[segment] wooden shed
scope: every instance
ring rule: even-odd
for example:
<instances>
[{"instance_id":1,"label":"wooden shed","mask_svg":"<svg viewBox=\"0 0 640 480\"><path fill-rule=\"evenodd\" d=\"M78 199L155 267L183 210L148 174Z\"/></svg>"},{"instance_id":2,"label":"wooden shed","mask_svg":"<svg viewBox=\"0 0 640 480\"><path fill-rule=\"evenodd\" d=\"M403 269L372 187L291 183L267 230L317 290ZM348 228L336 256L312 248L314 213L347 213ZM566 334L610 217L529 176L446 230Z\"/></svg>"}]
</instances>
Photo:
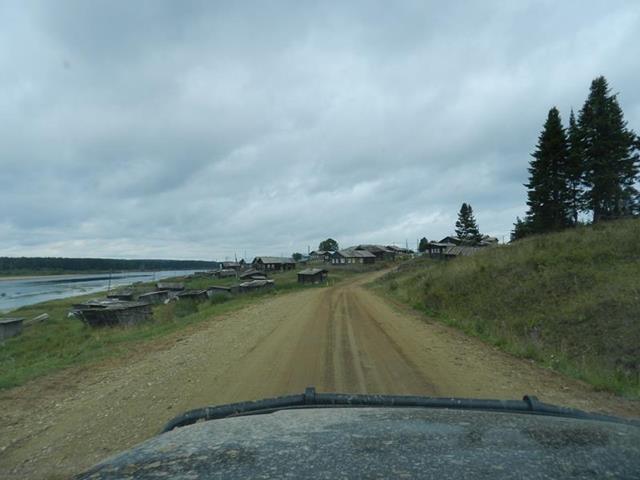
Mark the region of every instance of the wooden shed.
<instances>
[{"instance_id":1,"label":"wooden shed","mask_svg":"<svg viewBox=\"0 0 640 480\"><path fill-rule=\"evenodd\" d=\"M138 297L138 301L145 303L152 304L159 304L164 302L169 299L169 290L157 290L159 291L154 291L141 294Z\"/></svg>"},{"instance_id":2,"label":"wooden shed","mask_svg":"<svg viewBox=\"0 0 640 480\"><path fill-rule=\"evenodd\" d=\"M23 323L25 319L20 317L7 317L3 318L0 318L0 341L11 337L16 336L21 334L23 330Z\"/></svg>"},{"instance_id":3,"label":"wooden shed","mask_svg":"<svg viewBox=\"0 0 640 480\"><path fill-rule=\"evenodd\" d=\"M185 287L184 283L180 282L158 282L156 285L156 289L158 290L181 291L185 289Z\"/></svg>"},{"instance_id":4,"label":"wooden shed","mask_svg":"<svg viewBox=\"0 0 640 480\"><path fill-rule=\"evenodd\" d=\"M206 289L195 289L193 290L186 290L181 292L176 295L179 300L192 300L198 302L207 300L209 298Z\"/></svg>"},{"instance_id":5,"label":"wooden shed","mask_svg":"<svg viewBox=\"0 0 640 480\"><path fill-rule=\"evenodd\" d=\"M152 318L153 313L150 304L141 302L135 302L111 300L107 300L90 301L83 304L74 305L74 310L87 325L94 327L121 325L134 325L143 322Z\"/></svg>"},{"instance_id":6,"label":"wooden shed","mask_svg":"<svg viewBox=\"0 0 640 480\"><path fill-rule=\"evenodd\" d=\"M310 283L314 284L318 283L322 283L327 280L328 272L326 269L314 268L310 268L301 271L297 273L298 282L303 284Z\"/></svg>"}]
</instances>

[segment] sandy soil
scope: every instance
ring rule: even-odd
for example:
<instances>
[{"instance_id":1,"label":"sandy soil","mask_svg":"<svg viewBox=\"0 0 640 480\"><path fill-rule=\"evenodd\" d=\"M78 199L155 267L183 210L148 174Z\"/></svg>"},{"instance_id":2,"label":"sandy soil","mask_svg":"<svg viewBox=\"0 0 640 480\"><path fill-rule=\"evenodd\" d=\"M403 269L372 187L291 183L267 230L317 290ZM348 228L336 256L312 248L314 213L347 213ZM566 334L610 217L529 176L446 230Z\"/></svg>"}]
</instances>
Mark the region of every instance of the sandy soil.
<instances>
[{"instance_id":1,"label":"sandy soil","mask_svg":"<svg viewBox=\"0 0 640 480\"><path fill-rule=\"evenodd\" d=\"M640 416L640 404L593 391L588 386L534 366L531 362L516 359L465 335L383 300L362 286L372 274L329 288L315 288L263 300L240 311L188 328L178 334L145 344L125 358L113 359L96 366L69 369L0 393L0 478L65 478L88 467L102 459L155 435L166 421L183 411L202 406L300 392L312 384L320 391L408 394L518 399L524 394L534 394L544 401L590 410L629 416Z\"/></svg>"}]
</instances>

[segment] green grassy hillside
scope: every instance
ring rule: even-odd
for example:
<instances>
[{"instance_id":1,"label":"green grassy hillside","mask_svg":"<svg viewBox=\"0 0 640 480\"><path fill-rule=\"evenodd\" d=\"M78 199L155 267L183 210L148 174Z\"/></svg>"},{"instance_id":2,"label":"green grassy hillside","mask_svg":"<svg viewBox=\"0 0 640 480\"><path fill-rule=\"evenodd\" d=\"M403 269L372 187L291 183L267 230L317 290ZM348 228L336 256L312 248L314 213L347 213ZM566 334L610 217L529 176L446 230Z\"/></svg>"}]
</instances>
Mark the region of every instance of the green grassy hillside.
<instances>
[{"instance_id":1,"label":"green grassy hillside","mask_svg":"<svg viewBox=\"0 0 640 480\"><path fill-rule=\"evenodd\" d=\"M533 237L509 245L488 249L475 256L445 261L420 259L381 279L379 286L398 299L470 334L475 335L514 354L533 359L545 365L589 382L597 387L633 397L640 397L640 220L624 220L547 235Z\"/></svg>"}]
</instances>

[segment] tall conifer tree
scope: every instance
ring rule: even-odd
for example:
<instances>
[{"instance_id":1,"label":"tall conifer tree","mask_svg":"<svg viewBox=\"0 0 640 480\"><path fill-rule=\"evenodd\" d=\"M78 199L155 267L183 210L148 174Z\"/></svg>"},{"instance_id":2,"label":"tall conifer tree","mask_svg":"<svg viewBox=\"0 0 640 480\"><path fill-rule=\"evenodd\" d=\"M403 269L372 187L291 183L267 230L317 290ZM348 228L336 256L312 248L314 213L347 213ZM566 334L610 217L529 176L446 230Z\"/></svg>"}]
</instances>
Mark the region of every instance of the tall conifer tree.
<instances>
[{"instance_id":1,"label":"tall conifer tree","mask_svg":"<svg viewBox=\"0 0 640 480\"><path fill-rule=\"evenodd\" d=\"M466 243L477 243L481 241L482 235L480 234L478 226L473 214L473 210L470 204L463 203L458 214L458 219L455 225L455 235Z\"/></svg>"},{"instance_id":2,"label":"tall conifer tree","mask_svg":"<svg viewBox=\"0 0 640 480\"><path fill-rule=\"evenodd\" d=\"M539 139L536 150L532 155L533 159L530 163L529 173L530 173L529 183L525 185L528 189L528 206L527 219L532 233L539 233L562 229L570 224L569 192L567 186L567 171L568 145L565 131L562 125L558 109L554 107L550 110Z\"/></svg>"},{"instance_id":3,"label":"tall conifer tree","mask_svg":"<svg viewBox=\"0 0 640 480\"><path fill-rule=\"evenodd\" d=\"M585 203L593 212L594 223L604 219L616 218L632 213L637 207L638 193L634 185L638 175L638 150L637 138L633 132L628 129L616 97L611 93L606 79L602 76L593 80L587 100L579 113L578 125L581 139L581 147L585 165L584 180L585 192L583 196Z\"/></svg>"},{"instance_id":4,"label":"tall conifer tree","mask_svg":"<svg viewBox=\"0 0 640 480\"><path fill-rule=\"evenodd\" d=\"M567 204L569 217L573 225L577 225L579 212L583 209L582 200L582 183L584 172L584 164L581 138L579 129L572 109L570 115L567 135L568 145L568 153L566 167Z\"/></svg>"}]
</instances>

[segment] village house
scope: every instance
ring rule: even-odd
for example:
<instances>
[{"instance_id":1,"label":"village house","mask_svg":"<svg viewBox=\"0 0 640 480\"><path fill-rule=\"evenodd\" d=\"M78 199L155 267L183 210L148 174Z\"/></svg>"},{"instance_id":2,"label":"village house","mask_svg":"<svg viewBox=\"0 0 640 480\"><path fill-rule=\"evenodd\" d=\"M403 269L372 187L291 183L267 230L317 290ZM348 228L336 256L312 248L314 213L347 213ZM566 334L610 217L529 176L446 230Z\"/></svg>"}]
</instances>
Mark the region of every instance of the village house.
<instances>
[{"instance_id":1,"label":"village house","mask_svg":"<svg viewBox=\"0 0 640 480\"><path fill-rule=\"evenodd\" d=\"M412 255L414 254L413 250L407 248L399 247L398 247L394 245L390 245L386 246L387 249L394 252L398 257L398 255L405 256Z\"/></svg>"},{"instance_id":2,"label":"village house","mask_svg":"<svg viewBox=\"0 0 640 480\"><path fill-rule=\"evenodd\" d=\"M367 251L375 255L377 261L390 260L395 260L395 252L382 245L358 245L355 250L363 251Z\"/></svg>"},{"instance_id":3,"label":"village house","mask_svg":"<svg viewBox=\"0 0 640 480\"><path fill-rule=\"evenodd\" d=\"M258 270L267 271L282 271L291 270L295 268L296 263L292 258L274 257L262 256L264 257L256 257L252 262L252 267Z\"/></svg>"},{"instance_id":4,"label":"village house","mask_svg":"<svg viewBox=\"0 0 640 480\"><path fill-rule=\"evenodd\" d=\"M433 258L438 258L444 255L445 251L452 246L456 246L453 244L447 243L433 242L429 242L426 249L424 253L429 256Z\"/></svg>"},{"instance_id":5,"label":"village house","mask_svg":"<svg viewBox=\"0 0 640 480\"><path fill-rule=\"evenodd\" d=\"M455 236L446 236L438 242L437 243L445 244L458 245L462 244L463 242L464 241L460 238Z\"/></svg>"},{"instance_id":6,"label":"village house","mask_svg":"<svg viewBox=\"0 0 640 480\"><path fill-rule=\"evenodd\" d=\"M301 271L297 273L298 278L298 282L303 284L308 283L322 283L326 280L328 273L327 269L315 268L310 268Z\"/></svg>"},{"instance_id":7,"label":"village house","mask_svg":"<svg viewBox=\"0 0 640 480\"><path fill-rule=\"evenodd\" d=\"M223 270L230 270L239 271L243 269L243 263L239 262L231 261L224 261L220 263L220 269Z\"/></svg>"},{"instance_id":8,"label":"village house","mask_svg":"<svg viewBox=\"0 0 640 480\"><path fill-rule=\"evenodd\" d=\"M330 263L332 256L336 252L320 250L310 252L309 257L309 262L314 263Z\"/></svg>"},{"instance_id":9,"label":"village house","mask_svg":"<svg viewBox=\"0 0 640 480\"><path fill-rule=\"evenodd\" d=\"M334 253L330 262L335 265L356 264L370 264L375 263L376 257L374 254L366 250L357 250L354 246Z\"/></svg>"}]
</instances>

